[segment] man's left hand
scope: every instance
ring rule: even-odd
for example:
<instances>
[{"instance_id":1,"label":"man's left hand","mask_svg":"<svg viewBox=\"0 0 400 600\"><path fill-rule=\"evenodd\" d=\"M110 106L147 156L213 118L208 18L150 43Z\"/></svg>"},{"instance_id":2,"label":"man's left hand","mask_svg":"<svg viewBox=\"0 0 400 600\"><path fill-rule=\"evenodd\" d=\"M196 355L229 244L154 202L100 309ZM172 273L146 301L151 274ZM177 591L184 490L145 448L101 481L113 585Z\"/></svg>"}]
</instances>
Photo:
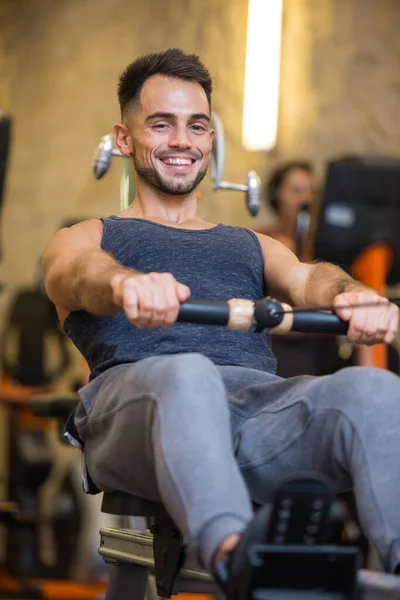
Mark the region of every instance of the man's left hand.
<instances>
[{"instance_id":1,"label":"man's left hand","mask_svg":"<svg viewBox=\"0 0 400 600\"><path fill-rule=\"evenodd\" d=\"M377 343L384 343L388 344L392 342L397 333L399 325L399 308L395 305L389 302L387 298L381 296L372 290L363 290L342 293L336 296L333 301L334 307L346 307L335 309L336 314L344 320L349 322L347 337L349 341L359 344L371 345ZM372 306L364 307L355 307L359 304L372 304Z\"/></svg>"}]
</instances>

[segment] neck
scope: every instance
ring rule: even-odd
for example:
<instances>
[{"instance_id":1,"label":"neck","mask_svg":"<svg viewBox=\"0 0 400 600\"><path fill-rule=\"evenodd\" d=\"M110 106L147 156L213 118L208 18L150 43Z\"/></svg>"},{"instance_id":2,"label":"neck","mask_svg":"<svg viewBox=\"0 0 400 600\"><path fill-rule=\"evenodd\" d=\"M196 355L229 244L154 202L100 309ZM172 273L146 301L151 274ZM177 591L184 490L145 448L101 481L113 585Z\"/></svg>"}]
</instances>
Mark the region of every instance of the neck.
<instances>
[{"instance_id":1,"label":"neck","mask_svg":"<svg viewBox=\"0 0 400 600\"><path fill-rule=\"evenodd\" d=\"M198 192L195 190L189 194L179 195L171 195L161 191L151 186L145 181L139 177L136 177L136 191L133 203L129 207L124 213L125 215L138 218L155 219L177 224L198 219L197 206L197 198Z\"/></svg>"}]
</instances>

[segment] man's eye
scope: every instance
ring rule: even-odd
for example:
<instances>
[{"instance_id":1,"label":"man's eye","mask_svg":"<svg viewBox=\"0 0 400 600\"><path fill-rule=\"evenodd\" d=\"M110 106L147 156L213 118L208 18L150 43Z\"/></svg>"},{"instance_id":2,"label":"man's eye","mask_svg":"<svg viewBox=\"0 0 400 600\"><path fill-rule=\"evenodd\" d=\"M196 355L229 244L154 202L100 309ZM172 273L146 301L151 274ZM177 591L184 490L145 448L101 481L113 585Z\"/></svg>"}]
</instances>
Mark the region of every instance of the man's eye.
<instances>
[{"instance_id":1,"label":"man's eye","mask_svg":"<svg viewBox=\"0 0 400 600\"><path fill-rule=\"evenodd\" d=\"M203 125L195 124L197 125L192 125L192 129L196 130L194 131L205 132L206 130L206 129Z\"/></svg>"},{"instance_id":2,"label":"man's eye","mask_svg":"<svg viewBox=\"0 0 400 600\"><path fill-rule=\"evenodd\" d=\"M153 128L162 130L167 128L168 126L167 124L163 123L158 123L153 126Z\"/></svg>"}]
</instances>

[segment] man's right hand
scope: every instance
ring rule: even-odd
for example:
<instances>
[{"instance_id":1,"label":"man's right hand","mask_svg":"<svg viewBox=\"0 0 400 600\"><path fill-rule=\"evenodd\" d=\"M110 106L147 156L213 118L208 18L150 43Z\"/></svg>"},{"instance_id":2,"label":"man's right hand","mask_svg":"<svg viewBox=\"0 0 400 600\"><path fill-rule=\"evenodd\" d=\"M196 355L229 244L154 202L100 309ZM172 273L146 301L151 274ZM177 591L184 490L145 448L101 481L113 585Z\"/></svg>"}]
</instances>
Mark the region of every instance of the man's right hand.
<instances>
[{"instance_id":1,"label":"man's right hand","mask_svg":"<svg viewBox=\"0 0 400 600\"><path fill-rule=\"evenodd\" d=\"M168 327L176 321L181 303L188 299L191 293L188 287L178 282L171 273L126 274L116 274L111 281L114 303L123 309L128 320L137 327Z\"/></svg>"}]
</instances>

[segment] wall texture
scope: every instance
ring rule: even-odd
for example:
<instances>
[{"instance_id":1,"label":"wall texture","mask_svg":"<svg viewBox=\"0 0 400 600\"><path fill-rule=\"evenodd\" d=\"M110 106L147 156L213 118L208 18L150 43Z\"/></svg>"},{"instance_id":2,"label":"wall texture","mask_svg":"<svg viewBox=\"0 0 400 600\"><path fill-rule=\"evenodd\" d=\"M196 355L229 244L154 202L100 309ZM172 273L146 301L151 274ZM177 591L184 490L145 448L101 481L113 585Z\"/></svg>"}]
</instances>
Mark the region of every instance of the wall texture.
<instances>
[{"instance_id":1,"label":"wall texture","mask_svg":"<svg viewBox=\"0 0 400 600\"><path fill-rule=\"evenodd\" d=\"M400 2L396 0L286 0L284 25L279 140L279 151L282 156L293 155L306 155L321 165L330 157L349 152L400 155Z\"/></svg>"},{"instance_id":2,"label":"wall texture","mask_svg":"<svg viewBox=\"0 0 400 600\"><path fill-rule=\"evenodd\" d=\"M0 108L10 110L15 118L15 132L6 202L1 224L4 253L1 279L6 281L9 290L34 280L38 260L43 246L64 219L90 217L118 211L120 162L116 159L106 177L98 182L92 176L91 163L94 150L102 135L110 131L118 115L115 91L117 77L126 64L140 54L176 46L200 54L212 73L215 86L214 107L224 120L226 143L225 179L243 182L249 169L256 168L264 179L274 162L293 156L308 156L321 168L327 158L349 151L389 154L400 154L400 1L393 0L285 0L279 139L278 148L269 155L246 152L241 146L241 131L247 4L246 0L89 0L0 0ZM229 192L212 193L208 180L203 186L202 213L205 218L232 223L251 224L245 209L243 195ZM2 294L0 309L7 302L8 294ZM260 56L260 78L263 74L263 62ZM267 218L265 210L259 220Z\"/></svg>"}]
</instances>

